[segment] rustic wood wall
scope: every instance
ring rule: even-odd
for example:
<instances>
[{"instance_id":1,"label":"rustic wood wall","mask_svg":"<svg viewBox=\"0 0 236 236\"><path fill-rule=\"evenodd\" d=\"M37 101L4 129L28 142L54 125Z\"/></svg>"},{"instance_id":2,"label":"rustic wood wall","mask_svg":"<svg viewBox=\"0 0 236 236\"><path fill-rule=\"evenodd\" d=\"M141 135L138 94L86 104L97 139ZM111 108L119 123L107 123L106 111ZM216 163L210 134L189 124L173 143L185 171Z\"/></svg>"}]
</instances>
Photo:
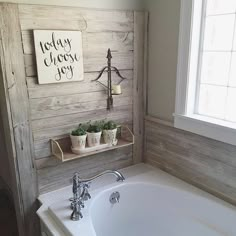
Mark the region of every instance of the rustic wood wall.
<instances>
[{"instance_id":1,"label":"rustic wood wall","mask_svg":"<svg viewBox=\"0 0 236 236\"><path fill-rule=\"evenodd\" d=\"M96 10L67 7L39 6L0 3L0 102L4 127L4 132L10 169L13 179L12 185L17 213L19 231L22 236L38 235L38 221L35 213L37 208L36 199L39 194L68 185L74 172L79 171L84 178L107 169L116 169L128 166L142 161L143 151L143 144L144 110L143 95L145 66L144 62L147 27L147 15L143 12L128 11ZM76 30L81 30L83 34L83 41L85 80L80 82L60 84L38 85L37 80L36 61L33 40L33 29ZM128 125L133 131L135 136L135 146L115 150L66 163L62 163L52 156L49 142L50 138L59 138L65 136L80 123L92 120L99 120L105 118L112 119L122 124ZM97 82L90 82L97 77L99 71L106 65L107 48L111 48L113 56L113 65L118 67L126 78L122 85L124 94L114 99L114 108L111 112L106 110L106 92ZM117 77L113 75L113 82L119 81ZM106 81L105 75L102 81Z\"/></svg>"},{"instance_id":2,"label":"rustic wood wall","mask_svg":"<svg viewBox=\"0 0 236 236\"><path fill-rule=\"evenodd\" d=\"M117 150L65 164L59 163L56 159L51 156L51 150L49 142L50 138L58 138L68 134L73 129L81 122L108 118L127 125L132 129L134 124L133 119L133 112L137 105L134 101L134 96L137 94L142 98L139 85L134 77L136 70L136 62L141 61L143 67L143 58L140 60L134 60L135 49L135 34L144 34L144 13L136 13L132 11L109 11L89 10L67 7L58 7L19 5L19 12L25 67L27 89L30 106L30 117L33 136L34 148L34 157L38 175L39 189L41 193L47 191L66 185L74 171L81 171L81 174L86 176L108 168L120 168L133 164L133 152L132 147ZM39 85L37 79L36 60L33 39L33 29L83 30L83 48L84 58L85 80L80 82L61 84ZM106 111L106 92L102 86L95 82L90 82L97 77L99 71L106 65L106 53L108 48L111 48L113 57L113 65L120 69L123 75L128 78L122 83L123 91L122 95L114 98L114 110L110 111ZM112 80L116 82L120 80L114 73ZM138 43L138 47L143 46L144 42ZM106 74L102 79L106 83ZM145 37L141 35L141 41ZM137 121L142 120L141 116ZM140 40L139 36L136 40Z\"/></svg>"},{"instance_id":3,"label":"rustic wood wall","mask_svg":"<svg viewBox=\"0 0 236 236\"><path fill-rule=\"evenodd\" d=\"M14 196L17 218L18 228L20 236L38 235L39 229L38 220L35 213L37 208L37 204L36 200L38 193L36 173L33 163L32 156L33 151L32 144L32 135L30 127L28 99L25 78L24 61L21 37L21 32L19 22L19 15L18 6L15 4L0 4L0 104L4 130L4 136L12 180L11 187Z\"/></svg>"},{"instance_id":4,"label":"rustic wood wall","mask_svg":"<svg viewBox=\"0 0 236 236\"><path fill-rule=\"evenodd\" d=\"M9 162L7 153L5 140L4 135L3 120L2 122L1 107L0 110L0 181L2 184L0 183L0 189L4 187L5 184L8 187L6 188L11 188L11 177L10 173Z\"/></svg>"},{"instance_id":5,"label":"rustic wood wall","mask_svg":"<svg viewBox=\"0 0 236 236\"><path fill-rule=\"evenodd\" d=\"M146 130L145 139L146 146L145 157L145 161L150 164L158 167L169 173L174 175L221 198L235 205L236 205L236 147L231 145L220 142L187 132L155 122L147 120L145 124L145 132Z\"/></svg>"}]
</instances>

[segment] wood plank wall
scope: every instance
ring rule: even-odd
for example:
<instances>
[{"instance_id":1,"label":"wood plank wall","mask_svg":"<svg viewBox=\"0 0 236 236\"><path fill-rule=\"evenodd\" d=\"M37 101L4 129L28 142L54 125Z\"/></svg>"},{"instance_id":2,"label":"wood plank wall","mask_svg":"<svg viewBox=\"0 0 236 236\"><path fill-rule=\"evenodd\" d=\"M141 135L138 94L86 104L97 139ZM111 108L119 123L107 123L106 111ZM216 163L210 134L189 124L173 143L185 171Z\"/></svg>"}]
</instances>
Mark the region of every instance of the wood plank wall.
<instances>
[{"instance_id":1,"label":"wood plank wall","mask_svg":"<svg viewBox=\"0 0 236 236\"><path fill-rule=\"evenodd\" d=\"M32 155L32 136L29 119L29 107L26 84L25 81L24 58L21 37L21 31L19 21L19 15L18 6L15 4L10 4L2 3L0 6L0 104L4 130L4 137L7 148L8 159L12 180L12 184L11 188L13 193L17 217L17 221L19 234L21 236L39 235L39 223L35 213L38 206L36 199L38 195L38 189L36 177L36 172L33 164Z\"/></svg>"},{"instance_id":2,"label":"wood plank wall","mask_svg":"<svg viewBox=\"0 0 236 236\"><path fill-rule=\"evenodd\" d=\"M1 179L7 187L9 189L11 189L11 178L9 164L8 156L6 146L6 142L4 136L4 130L2 118L1 112L2 114L1 107L0 108L0 181L1 183ZM0 188L1 190L1 185Z\"/></svg>"},{"instance_id":3,"label":"wood plank wall","mask_svg":"<svg viewBox=\"0 0 236 236\"><path fill-rule=\"evenodd\" d=\"M187 132L155 122L149 121L145 121L145 147L145 161L150 164L158 167L169 173L178 177L184 180L229 202L236 205L236 147L231 145L220 142Z\"/></svg>"},{"instance_id":4,"label":"wood plank wall","mask_svg":"<svg viewBox=\"0 0 236 236\"><path fill-rule=\"evenodd\" d=\"M62 7L26 5L19 5L19 13L25 68L27 89L30 107L30 118L33 137L34 154L33 158L37 169L39 190L40 194L68 184L73 172L80 171L83 176L87 176L109 168L115 169L125 167L141 160L142 129L139 133L139 147L135 146L136 152L141 154L135 162L134 153L132 147L117 150L64 164L62 164L52 156L49 140L53 138L58 138L68 134L72 129L76 128L79 123L107 118L129 126L132 130L134 125L133 118L134 111L142 113L142 109L139 105L142 98L143 64L144 36L140 38L140 34L145 34L145 15L142 11L138 13L131 11L108 11ZM84 58L85 80L81 82L60 84L38 85L35 53L33 39L33 29L77 30L81 30L83 34L83 48ZM122 73L127 79L122 83L123 91L122 95L114 98L114 108L111 112L106 110L106 92L102 86L92 81L106 64L107 48L111 48L113 57L113 65L120 69ZM136 127L142 127L143 118L136 118ZM115 83L119 81L118 77L114 74L112 79ZM106 75L101 80L106 83ZM133 50L140 50L140 54ZM135 33L138 37L135 42ZM136 60L133 59L136 52Z\"/></svg>"},{"instance_id":5,"label":"wood plank wall","mask_svg":"<svg viewBox=\"0 0 236 236\"><path fill-rule=\"evenodd\" d=\"M84 178L107 169L116 169L128 166L141 161L143 152L143 128L144 124L142 119L145 108L142 102L145 66L144 59L145 41L147 30L145 12L123 11L105 11L67 7L37 6L0 3L0 99L1 115L4 125L4 138L7 148L7 155L10 165L10 170L12 178L12 186L17 215L19 235L24 236L39 235L39 223L36 214L37 206L37 196L41 193L56 189L68 185L74 172L79 171ZM38 85L33 38L33 29L76 30L81 30L83 34L83 41L85 78L84 82L48 85ZM133 127L136 140L134 147L127 147L123 149L116 150L63 164L52 156L49 144L49 139L65 136L80 123L90 120L96 120L105 118L113 119L120 123ZM113 54L113 65L117 66L127 79L123 84L123 94L114 100L115 109L110 112L106 111L106 93L99 84L91 82L106 63L106 54L109 46ZM118 78L113 75L113 81L117 82ZM106 82L105 75L102 80Z\"/></svg>"}]
</instances>

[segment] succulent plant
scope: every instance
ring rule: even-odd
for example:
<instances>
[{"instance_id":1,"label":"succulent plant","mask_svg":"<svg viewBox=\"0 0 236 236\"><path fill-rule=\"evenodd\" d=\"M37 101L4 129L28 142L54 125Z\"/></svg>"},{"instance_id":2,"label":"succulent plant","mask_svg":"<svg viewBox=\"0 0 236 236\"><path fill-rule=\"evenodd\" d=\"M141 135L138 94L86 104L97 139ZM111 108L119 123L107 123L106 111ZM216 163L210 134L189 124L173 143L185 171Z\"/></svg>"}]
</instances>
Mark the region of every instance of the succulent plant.
<instances>
[{"instance_id":1,"label":"succulent plant","mask_svg":"<svg viewBox=\"0 0 236 236\"><path fill-rule=\"evenodd\" d=\"M113 121L109 121L107 122L103 125L103 129L106 130L113 130L117 128L117 124Z\"/></svg>"},{"instance_id":2,"label":"succulent plant","mask_svg":"<svg viewBox=\"0 0 236 236\"><path fill-rule=\"evenodd\" d=\"M97 121L93 123L89 123L91 124L88 126L87 132L92 133L98 133L102 131L103 129L104 122L102 121Z\"/></svg>"},{"instance_id":3,"label":"succulent plant","mask_svg":"<svg viewBox=\"0 0 236 236\"><path fill-rule=\"evenodd\" d=\"M79 124L79 126L75 131L74 129L71 133L72 136L81 136L86 135L86 126L82 124Z\"/></svg>"}]
</instances>

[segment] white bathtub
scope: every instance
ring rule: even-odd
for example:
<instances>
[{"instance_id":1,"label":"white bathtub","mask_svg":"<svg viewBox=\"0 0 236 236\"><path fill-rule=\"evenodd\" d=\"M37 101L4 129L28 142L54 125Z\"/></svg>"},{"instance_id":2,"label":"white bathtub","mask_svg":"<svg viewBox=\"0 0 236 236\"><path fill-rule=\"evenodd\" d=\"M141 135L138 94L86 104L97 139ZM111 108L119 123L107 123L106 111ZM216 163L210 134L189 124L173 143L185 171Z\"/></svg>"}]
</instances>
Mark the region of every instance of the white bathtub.
<instances>
[{"instance_id":1,"label":"white bathtub","mask_svg":"<svg viewBox=\"0 0 236 236\"><path fill-rule=\"evenodd\" d=\"M167 174L159 170L154 170L151 168L140 164L137 168L141 170L140 173L133 167L124 171L128 177L124 183L107 184L101 188L102 182L110 182L112 178L110 176L96 184L101 185L96 189L92 190L92 200L85 203L86 207L83 211L84 218L78 222L74 222L70 220L71 211L69 207L69 203L68 198L58 200L56 203L47 205L44 209L44 216L39 212L42 221L47 224L50 220L55 223L54 227L47 225L52 235L104 236L217 236L219 235L236 236L236 211L234 207ZM120 202L113 205L108 199L113 192L120 192ZM46 199L53 198L52 192L50 196L43 196L41 201L46 203ZM69 194L66 192L72 189L64 189L64 195ZM58 193L57 191L54 195L54 202ZM57 232L57 226L61 231ZM134 175L130 174L132 172L136 173ZM46 222L45 214L48 218ZM60 196L63 195L61 191Z\"/></svg>"}]
</instances>

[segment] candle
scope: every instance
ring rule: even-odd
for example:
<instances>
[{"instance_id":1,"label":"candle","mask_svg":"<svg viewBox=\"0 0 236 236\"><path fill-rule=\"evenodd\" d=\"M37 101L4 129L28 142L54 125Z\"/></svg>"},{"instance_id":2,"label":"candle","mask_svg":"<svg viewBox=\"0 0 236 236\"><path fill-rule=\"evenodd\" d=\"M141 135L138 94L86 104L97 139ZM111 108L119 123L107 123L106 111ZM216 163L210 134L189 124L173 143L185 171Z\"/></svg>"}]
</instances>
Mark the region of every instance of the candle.
<instances>
[{"instance_id":1,"label":"candle","mask_svg":"<svg viewBox=\"0 0 236 236\"><path fill-rule=\"evenodd\" d=\"M112 85L112 94L118 95L121 94L121 85Z\"/></svg>"}]
</instances>

